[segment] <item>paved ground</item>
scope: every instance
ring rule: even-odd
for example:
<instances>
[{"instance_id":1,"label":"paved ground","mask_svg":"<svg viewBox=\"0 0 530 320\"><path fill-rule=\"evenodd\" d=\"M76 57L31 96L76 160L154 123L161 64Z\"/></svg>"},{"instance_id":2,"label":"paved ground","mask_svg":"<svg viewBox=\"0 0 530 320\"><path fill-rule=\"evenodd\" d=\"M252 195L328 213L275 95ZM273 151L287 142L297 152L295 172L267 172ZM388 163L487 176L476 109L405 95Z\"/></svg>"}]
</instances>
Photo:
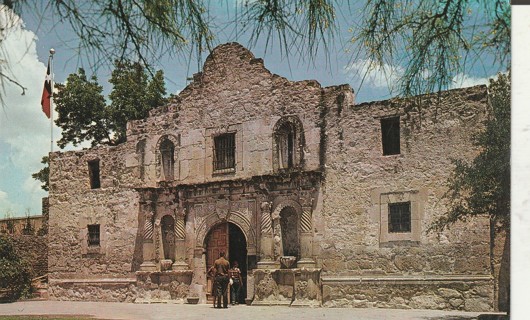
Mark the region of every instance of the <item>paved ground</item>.
<instances>
[{"instance_id":1,"label":"paved ground","mask_svg":"<svg viewBox=\"0 0 530 320\"><path fill-rule=\"evenodd\" d=\"M227 309L215 309L210 305L144 304L97 302L34 301L19 302L0 304L0 315L87 315L99 319L155 320L172 319L213 319L217 320L226 319L236 320L251 319L255 320L316 319L374 319L401 320L405 319L444 320L476 319L480 313L430 310L365 309L329 308L306 308L249 306L243 305L231 306Z\"/></svg>"}]
</instances>

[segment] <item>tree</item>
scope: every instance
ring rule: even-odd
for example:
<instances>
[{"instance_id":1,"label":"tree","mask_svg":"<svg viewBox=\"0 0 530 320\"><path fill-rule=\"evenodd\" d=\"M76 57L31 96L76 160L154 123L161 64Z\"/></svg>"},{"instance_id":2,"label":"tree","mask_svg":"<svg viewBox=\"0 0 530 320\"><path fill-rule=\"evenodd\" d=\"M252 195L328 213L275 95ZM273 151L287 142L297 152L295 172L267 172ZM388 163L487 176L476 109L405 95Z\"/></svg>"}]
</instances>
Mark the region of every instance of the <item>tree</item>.
<instances>
[{"instance_id":1,"label":"tree","mask_svg":"<svg viewBox=\"0 0 530 320\"><path fill-rule=\"evenodd\" d=\"M75 146L85 141L90 142L92 146L100 144L114 145L125 141L126 121L145 118L150 110L165 103L164 95L166 94L163 72L158 70L150 80L145 68L139 63L125 62L116 61L116 67L112 73L110 81L113 87L109 97L112 103L108 106L102 93L103 89L94 75L89 81L83 69L79 69L78 73L70 74L65 85L57 84L58 91L55 100L57 106L58 118L55 123L63 130L63 136L58 142L58 146L63 149L69 142ZM34 178L38 179L35 173Z\"/></svg>"},{"instance_id":2,"label":"tree","mask_svg":"<svg viewBox=\"0 0 530 320\"><path fill-rule=\"evenodd\" d=\"M109 96L111 103L107 109L110 122L110 127L113 131L117 143L125 141L126 137L126 127L127 121L142 119L147 117L149 110L162 105L166 102L165 96L166 92L163 72L160 70L156 72L153 78L149 81L145 68L138 62L132 63L128 61L122 62L116 60L115 68L109 81L114 86Z\"/></svg>"},{"instance_id":3,"label":"tree","mask_svg":"<svg viewBox=\"0 0 530 320\"><path fill-rule=\"evenodd\" d=\"M8 235L0 234L0 288L7 289L5 298L8 300L15 300L26 293L29 293L31 285L31 274L29 265L22 258L18 253L12 240Z\"/></svg>"},{"instance_id":4,"label":"tree","mask_svg":"<svg viewBox=\"0 0 530 320\"><path fill-rule=\"evenodd\" d=\"M41 187L44 191L49 191L49 158L48 156L44 156L40 162L46 166L39 171L40 172L34 173L32 174L32 178L41 182L42 182Z\"/></svg>"},{"instance_id":5,"label":"tree","mask_svg":"<svg viewBox=\"0 0 530 320\"><path fill-rule=\"evenodd\" d=\"M505 230L509 230L510 220L510 121L511 114L510 109L510 74L499 74L497 80L490 80L489 90L490 114L485 126L485 130L477 135L474 140L474 144L482 151L471 163L461 160L454 160L455 169L448 181L449 189L445 196L450 201L449 212L433 223L430 230L442 230L457 221L464 221L468 218L479 215L489 215L494 225Z\"/></svg>"},{"instance_id":6,"label":"tree","mask_svg":"<svg viewBox=\"0 0 530 320\"><path fill-rule=\"evenodd\" d=\"M55 122L62 130L62 138L56 142L60 148L64 148L69 142L76 146L84 141L91 141L93 146L99 143L111 143L112 139L110 135L109 122L106 116L106 105L104 97L102 93L103 89L98 83L96 77L92 76L90 80L86 76L84 69L80 68L77 73L70 74L67 79L66 85L58 84L56 86L58 92L55 96L56 109L58 113L58 118Z\"/></svg>"},{"instance_id":7,"label":"tree","mask_svg":"<svg viewBox=\"0 0 530 320\"><path fill-rule=\"evenodd\" d=\"M371 68L380 68L385 66L398 64L404 66L404 71L399 80L399 93L407 96L438 91L450 87L455 76L465 72L468 61L481 63L482 54L491 54L506 70L509 65L511 43L510 38L511 10L509 0L436 0L420 1L406 0L398 2L386 0L368 0L361 20L360 27L356 29L351 41L356 44L358 49L356 58L365 56Z\"/></svg>"}]
</instances>

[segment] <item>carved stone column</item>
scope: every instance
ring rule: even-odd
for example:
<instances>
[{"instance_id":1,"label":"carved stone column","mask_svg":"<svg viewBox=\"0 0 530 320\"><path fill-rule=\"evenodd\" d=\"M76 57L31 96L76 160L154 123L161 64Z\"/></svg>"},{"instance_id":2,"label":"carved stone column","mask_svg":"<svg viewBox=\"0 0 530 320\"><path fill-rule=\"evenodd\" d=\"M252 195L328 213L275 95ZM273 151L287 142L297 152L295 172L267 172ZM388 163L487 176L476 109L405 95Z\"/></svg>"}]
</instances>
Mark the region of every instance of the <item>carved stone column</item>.
<instances>
[{"instance_id":1,"label":"carved stone column","mask_svg":"<svg viewBox=\"0 0 530 320\"><path fill-rule=\"evenodd\" d=\"M140 267L140 271L156 271L157 267L155 261L155 251L153 239L154 231L153 219L154 213L149 209L145 214L145 219L143 231L143 261Z\"/></svg>"},{"instance_id":2,"label":"carved stone column","mask_svg":"<svg viewBox=\"0 0 530 320\"><path fill-rule=\"evenodd\" d=\"M302 208L302 213L300 222L301 232L300 237L300 241L301 259L296 263L299 268L305 267L306 268L313 268L317 265L313 258L313 254L312 250L313 246L312 221L312 208L308 206Z\"/></svg>"},{"instance_id":3,"label":"carved stone column","mask_svg":"<svg viewBox=\"0 0 530 320\"><path fill-rule=\"evenodd\" d=\"M258 269L266 269L277 268L279 267L279 263L273 260L273 243L272 224L270 212L271 204L267 202L263 202L261 206L261 214L260 225L261 229L260 240L260 252L261 260L257 264Z\"/></svg>"},{"instance_id":4,"label":"carved stone column","mask_svg":"<svg viewBox=\"0 0 530 320\"><path fill-rule=\"evenodd\" d=\"M182 214L177 214L175 221L175 260L172 266L172 270L185 270L190 269L188 265L185 261L186 250L185 235L185 216Z\"/></svg>"}]
</instances>

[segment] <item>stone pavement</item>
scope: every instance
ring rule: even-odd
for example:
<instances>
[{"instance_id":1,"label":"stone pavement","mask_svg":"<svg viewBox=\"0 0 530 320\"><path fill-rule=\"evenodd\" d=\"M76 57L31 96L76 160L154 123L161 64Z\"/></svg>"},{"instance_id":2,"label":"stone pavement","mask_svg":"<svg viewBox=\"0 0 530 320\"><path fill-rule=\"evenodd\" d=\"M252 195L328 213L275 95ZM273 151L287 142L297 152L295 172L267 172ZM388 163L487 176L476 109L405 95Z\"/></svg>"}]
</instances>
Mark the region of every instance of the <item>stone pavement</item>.
<instances>
[{"instance_id":1,"label":"stone pavement","mask_svg":"<svg viewBox=\"0 0 530 320\"><path fill-rule=\"evenodd\" d=\"M324 308L309 308L253 306L240 305L231 306L227 309L215 309L209 304L190 305L174 304L142 304L99 302L43 301L23 301L19 302L0 304L0 315L85 315L100 319L156 320L171 319L204 319L213 318L217 320L228 319L278 320L283 319L369 319L401 320L405 319L442 320L476 319L480 313L472 312L443 311L435 310L413 310L379 309Z\"/></svg>"}]
</instances>

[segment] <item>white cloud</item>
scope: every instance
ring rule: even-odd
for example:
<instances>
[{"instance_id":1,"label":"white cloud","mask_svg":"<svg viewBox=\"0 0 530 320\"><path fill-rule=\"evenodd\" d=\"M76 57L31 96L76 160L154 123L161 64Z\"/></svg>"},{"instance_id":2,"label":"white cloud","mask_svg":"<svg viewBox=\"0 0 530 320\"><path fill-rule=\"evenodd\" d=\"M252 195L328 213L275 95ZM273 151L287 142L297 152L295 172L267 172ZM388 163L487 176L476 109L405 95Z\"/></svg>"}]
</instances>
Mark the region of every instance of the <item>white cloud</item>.
<instances>
[{"instance_id":1,"label":"white cloud","mask_svg":"<svg viewBox=\"0 0 530 320\"><path fill-rule=\"evenodd\" d=\"M22 210L22 207L15 204L11 202L7 193L1 190L0 191L0 208L3 208L0 212L0 219L5 218L6 218L8 214L10 215L14 215L14 213L19 211Z\"/></svg>"},{"instance_id":2,"label":"white cloud","mask_svg":"<svg viewBox=\"0 0 530 320\"><path fill-rule=\"evenodd\" d=\"M487 84L488 84L488 82L489 78L480 78L482 77L477 78L470 76L466 74L460 73L453 78L452 83L453 83L450 87L450 89L459 88L469 87L478 85Z\"/></svg>"},{"instance_id":3,"label":"white cloud","mask_svg":"<svg viewBox=\"0 0 530 320\"><path fill-rule=\"evenodd\" d=\"M0 160L3 164L0 168L0 190L2 190L0 201L0 214L9 210L15 215L24 215L27 208L33 213L40 213L40 199L47 194L35 188L35 184L30 183L31 175L42 167L41 158L50 151L50 121L41 110L40 102L46 70L45 64L39 61L36 52L36 38L33 32L23 29L21 20L8 11L5 7L0 7L0 27L8 27L0 43L2 70L27 88L23 96L19 87L4 80L4 91L2 97L5 105L0 108ZM53 131L56 137L60 136L58 127Z\"/></svg>"},{"instance_id":4,"label":"white cloud","mask_svg":"<svg viewBox=\"0 0 530 320\"><path fill-rule=\"evenodd\" d=\"M386 64L382 66L377 66L373 60L361 59L344 67L344 71L351 76L354 86L358 86L362 85L377 89L386 88L391 91L399 78L403 75L404 69L400 66L394 66Z\"/></svg>"}]
</instances>

